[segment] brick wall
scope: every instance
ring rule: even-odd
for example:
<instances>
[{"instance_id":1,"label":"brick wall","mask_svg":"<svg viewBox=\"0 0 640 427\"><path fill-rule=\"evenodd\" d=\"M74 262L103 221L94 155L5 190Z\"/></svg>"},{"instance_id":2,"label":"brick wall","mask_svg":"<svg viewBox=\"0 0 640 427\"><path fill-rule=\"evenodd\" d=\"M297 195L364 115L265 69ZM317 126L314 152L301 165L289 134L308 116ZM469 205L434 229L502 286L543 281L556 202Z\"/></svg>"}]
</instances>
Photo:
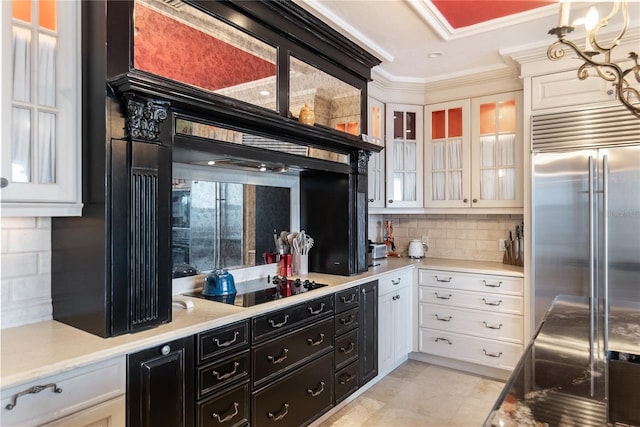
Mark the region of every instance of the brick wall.
<instances>
[{"instance_id":1,"label":"brick wall","mask_svg":"<svg viewBox=\"0 0 640 427\"><path fill-rule=\"evenodd\" d=\"M522 223L523 215L488 215L484 214L470 215L407 215L369 215L369 238L373 241L382 241L384 234L383 220L391 220L393 224L396 251L407 256L409 242L413 239L421 239L423 235L429 237L429 249L426 257L432 257L502 262L504 253L499 250L499 239L508 239L510 231L515 231L515 226Z\"/></svg>"},{"instance_id":2,"label":"brick wall","mask_svg":"<svg viewBox=\"0 0 640 427\"><path fill-rule=\"evenodd\" d=\"M0 328L4 328L46 320L52 319L51 286L51 219L44 217L26 217L22 218L2 217L0 226L1 230L0 247Z\"/></svg>"}]
</instances>

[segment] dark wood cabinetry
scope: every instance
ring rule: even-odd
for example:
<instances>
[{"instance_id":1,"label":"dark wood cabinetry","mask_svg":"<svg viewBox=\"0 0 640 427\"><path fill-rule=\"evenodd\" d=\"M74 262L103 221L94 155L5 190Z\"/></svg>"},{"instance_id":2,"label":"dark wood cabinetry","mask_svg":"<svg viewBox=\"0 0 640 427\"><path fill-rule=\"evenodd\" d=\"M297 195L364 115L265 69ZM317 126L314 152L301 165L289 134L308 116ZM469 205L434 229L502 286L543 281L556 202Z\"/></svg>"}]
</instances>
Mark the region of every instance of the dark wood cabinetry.
<instances>
[{"instance_id":1,"label":"dark wood cabinetry","mask_svg":"<svg viewBox=\"0 0 640 427\"><path fill-rule=\"evenodd\" d=\"M180 339L150 348L140 352L129 355L127 359L127 427L151 427L164 426L189 427L194 424L194 350L193 336Z\"/></svg>"},{"instance_id":2,"label":"dark wood cabinetry","mask_svg":"<svg viewBox=\"0 0 640 427\"><path fill-rule=\"evenodd\" d=\"M339 403L359 388L360 384L359 366L360 348L359 331L360 321L360 297L359 286L335 293L335 300L336 311L335 318L335 345L334 349L335 367L334 375L335 403Z\"/></svg>"},{"instance_id":3,"label":"dark wood cabinetry","mask_svg":"<svg viewBox=\"0 0 640 427\"><path fill-rule=\"evenodd\" d=\"M378 375L378 281L373 281L360 286L360 316L359 320L360 328L360 373L361 385L365 384Z\"/></svg>"}]
</instances>

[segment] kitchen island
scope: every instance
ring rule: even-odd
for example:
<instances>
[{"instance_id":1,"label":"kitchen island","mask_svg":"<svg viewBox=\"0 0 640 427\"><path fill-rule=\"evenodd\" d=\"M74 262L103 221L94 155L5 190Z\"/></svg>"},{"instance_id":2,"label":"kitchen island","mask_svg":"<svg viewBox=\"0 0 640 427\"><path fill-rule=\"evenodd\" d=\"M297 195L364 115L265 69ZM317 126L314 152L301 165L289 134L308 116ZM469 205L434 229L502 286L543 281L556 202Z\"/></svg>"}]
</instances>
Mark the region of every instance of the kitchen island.
<instances>
[{"instance_id":1,"label":"kitchen island","mask_svg":"<svg viewBox=\"0 0 640 427\"><path fill-rule=\"evenodd\" d=\"M605 362L604 337L593 331L596 345L590 346L592 333L589 312L589 299L584 297L558 296L554 302L510 377L484 425L488 427L577 425L582 426L606 426L609 412L624 413L613 417L626 425L638 423L637 400L634 405L630 399L637 399L636 392L629 393L629 386L640 387L640 365L633 355L640 355L640 305L626 302L612 303L609 318L608 355L610 360ZM627 359L636 361L630 364ZM620 380L625 383L621 387Z\"/></svg>"}]
</instances>

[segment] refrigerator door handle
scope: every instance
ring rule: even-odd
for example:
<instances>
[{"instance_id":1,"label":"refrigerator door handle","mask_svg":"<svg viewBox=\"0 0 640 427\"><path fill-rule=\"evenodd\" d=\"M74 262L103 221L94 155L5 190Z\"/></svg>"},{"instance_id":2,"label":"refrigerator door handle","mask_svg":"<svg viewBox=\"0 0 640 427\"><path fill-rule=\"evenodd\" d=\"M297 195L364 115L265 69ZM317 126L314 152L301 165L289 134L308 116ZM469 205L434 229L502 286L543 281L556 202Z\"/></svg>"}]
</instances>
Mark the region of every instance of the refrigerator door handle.
<instances>
[{"instance_id":1,"label":"refrigerator door handle","mask_svg":"<svg viewBox=\"0 0 640 427\"><path fill-rule=\"evenodd\" d=\"M608 351L608 338L609 300L609 263L608 259L609 221L608 215L609 209L609 190L608 186L609 182L609 172L608 155L604 153L603 158L603 218L602 222L603 226L603 252L602 256L603 268L603 310L604 324L603 337L604 351Z\"/></svg>"},{"instance_id":2,"label":"refrigerator door handle","mask_svg":"<svg viewBox=\"0 0 640 427\"><path fill-rule=\"evenodd\" d=\"M588 171L589 219L589 286L590 322L589 326L590 344L590 366L592 374L596 369L596 344L595 340L596 320L596 298L595 275L595 265L594 267L596 253L595 252L595 210L594 177L595 173L594 168L594 158L591 154L589 157ZM590 393L592 397L595 395L595 380L594 375L591 375L590 388Z\"/></svg>"}]
</instances>

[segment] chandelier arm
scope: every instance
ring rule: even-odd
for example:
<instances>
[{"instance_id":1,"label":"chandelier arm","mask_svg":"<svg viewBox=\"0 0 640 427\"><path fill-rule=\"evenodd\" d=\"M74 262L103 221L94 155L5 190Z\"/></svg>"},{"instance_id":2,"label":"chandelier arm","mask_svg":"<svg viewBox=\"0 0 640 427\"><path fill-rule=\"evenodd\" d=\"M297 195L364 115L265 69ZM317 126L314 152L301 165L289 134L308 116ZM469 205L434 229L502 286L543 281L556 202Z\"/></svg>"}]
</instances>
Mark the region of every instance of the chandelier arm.
<instances>
[{"instance_id":1,"label":"chandelier arm","mask_svg":"<svg viewBox=\"0 0 640 427\"><path fill-rule=\"evenodd\" d=\"M608 47L601 46L597 39L598 30L608 25L608 21L616 15L618 11L620 3L616 1L613 4L611 12L604 18L600 20L595 28L591 32L590 36L591 42L597 51L609 54L613 48L617 46L619 42L626 32L628 25L628 6L626 2L622 2L623 24L621 29L618 33L615 38L613 38Z\"/></svg>"}]
</instances>

